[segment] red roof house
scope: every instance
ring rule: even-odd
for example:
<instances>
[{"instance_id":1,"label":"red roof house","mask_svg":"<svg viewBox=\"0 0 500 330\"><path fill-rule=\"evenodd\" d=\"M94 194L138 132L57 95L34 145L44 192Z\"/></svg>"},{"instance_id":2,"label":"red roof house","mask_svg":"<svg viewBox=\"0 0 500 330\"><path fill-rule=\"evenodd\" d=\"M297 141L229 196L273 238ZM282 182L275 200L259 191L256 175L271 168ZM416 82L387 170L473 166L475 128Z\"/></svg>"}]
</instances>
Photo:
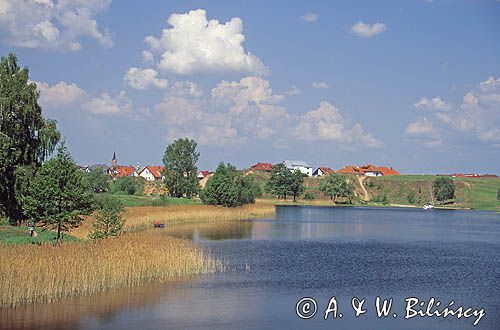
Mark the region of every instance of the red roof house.
<instances>
[{"instance_id":1,"label":"red roof house","mask_svg":"<svg viewBox=\"0 0 500 330\"><path fill-rule=\"evenodd\" d=\"M145 178L148 181L160 181L163 179L163 175L164 167L162 166L146 166L138 172L138 176Z\"/></svg>"},{"instance_id":2,"label":"red roof house","mask_svg":"<svg viewBox=\"0 0 500 330\"><path fill-rule=\"evenodd\" d=\"M260 171L271 172L273 167L271 163L256 163L256 164L250 167L250 170L256 171Z\"/></svg>"},{"instance_id":3,"label":"red roof house","mask_svg":"<svg viewBox=\"0 0 500 330\"><path fill-rule=\"evenodd\" d=\"M331 168L327 167L319 167L313 174L313 176L326 176L335 173Z\"/></svg>"}]
</instances>

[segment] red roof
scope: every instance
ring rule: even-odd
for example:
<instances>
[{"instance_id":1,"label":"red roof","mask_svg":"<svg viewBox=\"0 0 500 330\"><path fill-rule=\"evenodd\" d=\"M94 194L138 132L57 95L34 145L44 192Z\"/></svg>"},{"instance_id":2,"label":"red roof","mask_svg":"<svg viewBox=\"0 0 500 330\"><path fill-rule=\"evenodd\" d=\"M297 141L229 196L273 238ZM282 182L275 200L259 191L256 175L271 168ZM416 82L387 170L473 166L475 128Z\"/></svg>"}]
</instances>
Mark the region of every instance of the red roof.
<instances>
[{"instance_id":1,"label":"red roof","mask_svg":"<svg viewBox=\"0 0 500 330\"><path fill-rule=\"evenodd\" d=\"M131 166L117 166L115 169L116 177L124 177L132 175L132 174L135 170L135 168Z\"/></svg>"},{"instance_id":2,"label":"red roof","mask_svg":"<svg viewBox=\"0 0 500 330\"><path fill-rule=\"evenodd\" d=\"M162 166L146 166L139 172L139 176L145 169L148 169L155 179L160 179L164 176L162 174L164 170L164 167Z\"/></svg>"},{"instance_id":3,"label":"red roof","mask_svg":"<svg viewBox=\"0 0 500 330\"><path fill-rule=\"evenodd\" d=\"M399 175L401 174L392 168L388 167L379 167L372 164L366 164L360 167L356 166L345 166L341 169L337 171L336 172L336 173L343 174L364 174L368 172L379 172L383 175L386 176L395 175Z\"/></svg>"},{"instance_id":4,"label":"red roof","mask_svg":"<svg viewBox=\"0 0 500 330\"><path fill-rule=\"evenodd\" d=\"M354 166L348 165L350 166L345 166L340 169L341 170L336 171L336 173L343 174L364 174L360 169L358 166Z\"/></svg>"},{"instance_id":5,"label":"red roof","mask_svg":"<svg viewBox=\"0 0 500 330\"><path fill-rule=\"evenodd\" d=\"M332 168L326 167L319 167L316 171L320 170L324 175L329 175L334 173L336 172L331 169Z\"/></svg>"},{"instance_id":6,"label":"red roof","mask_svg":"<svg viewBox=\"0 0 500 330\"><path fill-rule=\"evenodd\" d=\"M272 171L272 167L273 167L271 163L257 163L249 168L252 170L257 171Z\"/></svg>"},{"instance_id":7,"label":"red roof","mask_svg":"<svg viewBox=\"0 0 500 330\"><path fill-rule=\"evenodd\" d=\"M204 178L208 176L209 174L210 176L210 172L205 170L204 171L200 171L198 174L199 177L201 173L202 178L203 177Z\"/></svg>"},{"instance_id":8,"label":"red roof","mask_svg":"<svg viewBox=\"0 0 500 330\"><path fill-rule=\"evenodd\" d=\"M396 175L400 175L400 173L392 168L386 167L379 167L379 169L382 173L385 176Z\"/></svg>"}]
</instances>

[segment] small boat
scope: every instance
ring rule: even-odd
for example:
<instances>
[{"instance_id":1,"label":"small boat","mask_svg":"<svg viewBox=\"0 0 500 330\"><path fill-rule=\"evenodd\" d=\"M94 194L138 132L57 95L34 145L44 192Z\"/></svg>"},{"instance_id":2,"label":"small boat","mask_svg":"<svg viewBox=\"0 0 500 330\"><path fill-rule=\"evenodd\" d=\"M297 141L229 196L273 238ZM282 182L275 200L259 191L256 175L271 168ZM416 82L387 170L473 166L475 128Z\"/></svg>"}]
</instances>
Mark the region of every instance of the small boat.
<instances>
[{"instance_id":1,"label":"small boat","mask_svg":"<svg viewBox=\"0 0 500 330\"><path fill-rule=\"evenodd\" d=\"M430 203L426 204L423 205L423 209L426 210L433 209L434 207L433 194L432 189L432 185L430 188Z\"/></svg>"}]
</instances>

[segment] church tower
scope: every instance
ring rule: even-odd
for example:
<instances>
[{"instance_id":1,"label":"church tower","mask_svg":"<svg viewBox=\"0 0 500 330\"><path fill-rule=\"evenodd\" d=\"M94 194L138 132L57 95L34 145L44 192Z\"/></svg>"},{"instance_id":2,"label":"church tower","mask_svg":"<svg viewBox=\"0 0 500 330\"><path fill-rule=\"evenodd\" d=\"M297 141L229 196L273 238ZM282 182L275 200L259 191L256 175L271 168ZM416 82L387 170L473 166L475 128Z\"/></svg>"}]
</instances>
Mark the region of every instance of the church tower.
<instances>
[{"instance_id":1,"label":"church tower","mask_svg":"<svg viewBox=\"0 0 500 330\"><path fill-rule=\"evenodd\" d=\"M111 162L111 166L112 168L116 168L117 166L117 161L116 154L114 151L113 157Z\"/></svg>"}]
</instances>

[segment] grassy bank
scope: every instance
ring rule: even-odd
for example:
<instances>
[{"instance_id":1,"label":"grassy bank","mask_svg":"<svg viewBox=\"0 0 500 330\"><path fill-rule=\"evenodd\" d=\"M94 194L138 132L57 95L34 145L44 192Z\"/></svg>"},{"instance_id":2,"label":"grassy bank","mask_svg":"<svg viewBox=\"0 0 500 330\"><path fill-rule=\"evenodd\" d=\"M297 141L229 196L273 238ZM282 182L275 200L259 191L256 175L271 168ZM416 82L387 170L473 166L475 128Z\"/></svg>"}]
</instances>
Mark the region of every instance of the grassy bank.
<instances>
[{"instance_id":1,"label":"grassy bank","mask_svg":"<svg viewBox=\"0 0 500 330\"><path fill-rule=\"evenodd\" d=\"M66 297L89 294L119 287L137 285L154 281L166 281L180 276L216 271L221 265L187 240L172 237L161 231L148 231L95 242L68 242L58 246L47 244L42 246L32 245L0 245L0 307L9 307L28 303L53 301Z\"/></svg>"},{"instance_id":2,"label":"grassy bank","mask_svg":"<svg viewBox=\"0 0 500 330\"><path fill-rule=\"evenodd\" d=\"M160 197L156 196L149 196L127 195L113 194L112 196L117 199L126 207L151 206L160 206L183 205L191 205L202 204L199 200L183 198Z\"/></svg>"},{"instance_id":3,"label":"grassy bank","mask_svg":"<svg viewBox=\"0 0 500 330\"><path fill-rule=\"evenodd\" d=\"M0 244L39 244L49 242L55 242L56 238L56 233L52 231L46 230L42 230L38 228L36 231L38 235L37 237L30 237L28 233L28 227L24 226L16 227L8 225L4 226L0 226ZM63 241L79 241L76 237L69 235L63 235Z\"/></svg>"}]
</instances>

